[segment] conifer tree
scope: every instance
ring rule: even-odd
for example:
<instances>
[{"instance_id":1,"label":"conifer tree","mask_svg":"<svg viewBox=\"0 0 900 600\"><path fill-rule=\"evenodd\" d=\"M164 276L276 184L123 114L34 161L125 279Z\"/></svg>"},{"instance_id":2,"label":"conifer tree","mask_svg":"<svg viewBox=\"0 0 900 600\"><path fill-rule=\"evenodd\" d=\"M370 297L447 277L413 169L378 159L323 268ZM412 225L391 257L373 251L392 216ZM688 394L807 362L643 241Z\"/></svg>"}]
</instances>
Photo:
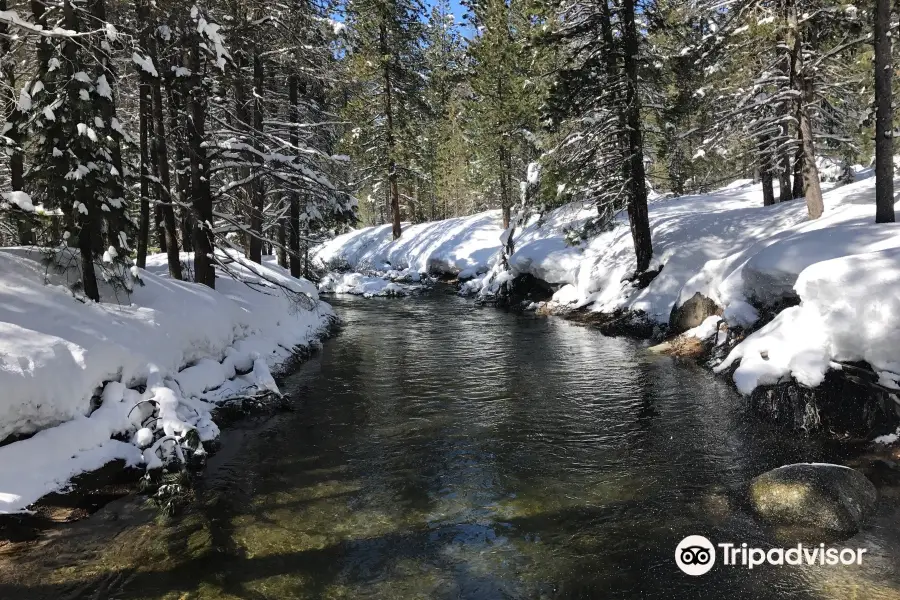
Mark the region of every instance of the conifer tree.
<instances>
[{"instance_id":1,"label":"conifer tree","mask_svg":"<svg viewBox=\"0 0 900 600\"><path fill-rule=\"evenodd\" d=\"M348 103L345 113L355 125L344 140L357 161L358 188L384 189L395 239L401 236L401 179L410 178L412 171L408 162L414 143L410 116L420 110L423 61L423 24L420 19L423 7L414 0L350 0L347 5L347 22L350 29L349 41L350 63L349 74L354 83L352 99Z\"/></svg>"},{"instance_id":2,"label":"conifer tree","mask_svg":"<svg viewBox=\"0 0 900 600\"><path fill-rule=\"evenodd\" d=\"M559 130L561 138L554 153L558 169L565 171L556 177L571 184L571 196L596 204L598 211L597 225L606 225L619 210L627 208L637 264L635 276L648 271L652 256L647 201L647 184L644 160L642 97L647 93L638 76L643 67L643 28L638 25L638 7L629 0L617 4L606 1L573 0L560 5L557 11L570 17L559 21L546 39L567 49L563 64L557 73L549 106L549 117ZM642 13L646 19L647 11L645 6Z\"/></svg>"},{"instance_id":3,"label":"conifer tree","mask_svg":"<svg viewBox=\"0 0 900 600\"><path fill-rule=\"evenodd\" d=\"M524 178L526 167L538 154L536 138L542 89L536 76L542 67L539 57L529 53L526 48L531 36L531 24L526 4L518 0L473 0L469 5L472 25L477 33L469 42L469 54L472 62L469 83L471 87L469 129L477 162L477 176L483 191L497 198L496 205L502 209L502 227L509 228L512 207L518 195L518 182Z\"/></svg>"}]
</instances>

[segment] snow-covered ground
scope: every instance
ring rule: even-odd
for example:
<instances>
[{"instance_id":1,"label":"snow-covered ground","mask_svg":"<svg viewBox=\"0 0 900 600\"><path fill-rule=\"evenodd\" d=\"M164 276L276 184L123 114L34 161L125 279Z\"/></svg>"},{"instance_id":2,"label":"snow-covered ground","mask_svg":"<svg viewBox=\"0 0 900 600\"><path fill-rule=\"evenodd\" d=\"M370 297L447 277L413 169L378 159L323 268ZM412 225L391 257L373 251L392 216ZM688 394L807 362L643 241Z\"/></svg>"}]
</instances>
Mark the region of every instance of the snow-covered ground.
<instances>
[{"instance_id":1,"label":"snow-covered ground","mask_svg":"<svg viewBox=\"0 0 900 600\"><path fill-rule=\"evenodd\" d=\"M155 465L172 453L179 454L187 433L194 429L202 442L216 438L218 429L209 416L214 404L234 395L274 388L270 371L288 359L297 345L308 345L320 335L333 314L329 305L319 301L315 285L295 278L269 260L257 266L236 255L230 269L240 280L219 273L215 291L200 285L168 279L165 255L148 256L147 270L140 270L132 293L102 284L103 303L86 302L71 292L66 284L75 274L46 263L40 251L0 248L0 439L37 432L34 436L0 447L0 513L19 512L48 492L63 488L71 477L119 458L131 465ZM190 265L192 257L183 253L182 261Z\"/></svg>"},{"instance_id":2,"label":"snow-covered ground","mask_svg":"<svg viewBox=\"0 0 900 600\"><path fill-rule=\"evenodd\" d=\"M377 272L377 274L366 274L355 272L334 272L326 274L319 283L318 288L321 293L349 294L362 296L368 298L379 296L392 297L406 296L421 291L425 286L421 283L427 279L420 273L412 269L397 270L388 268L385 272Z\"/></svg>"},{"instance_id":3,"label":"snow-covered ground","mask_svg":"<svg viewBox=\"0 0 900 600\"><path fill-rule=\"evenodd\" d=\"M594 208L572 203L535 218L515 235L515 251L509 259L513 275L530 274L557 287L555 302L601 312L640 310L659 323L667 323L673 308L700 292L720 306L729 325L751 326L760 318L756 307L775 306L787 296L801 303L787 310L735 348L723 367L742 360L734 379L743 393L791 375L807 385L817 385L835 361L868 361L881 375L882 384L896 388L900 372L900 224L874 225L874 181L871 170L857 168L857 181L848 185L824 184L825 216L810 222L803 199L763 208L760 184L741 179L711 194L656 199L649 204L654 256L651 268L663 266L661 273L643 290L628 281L636 266L626 214L619 215L612 228L576 246L566 244L567 231L578 230L595 214ZM423 271L445 270L470 276L485 271L464 286L470 292L488 290L506 277L496 265L501 235L498 212L492 211L473 216L407 228L398 242L391 242L389 227L366 228L337 238L319 249L316 256L320 263L354 268L389 261L392 265L415 266ZM439 239L435 233L449 230L453 235Z\"/></svg>"},{"instance_id":4,"label":"snow-covered ground","mask_svg":"<svg viewBox=\"0 0 900 600\"><path fill-rule=\"evenodd\" d=\"M313 253L312 260L317 267L332 270L349 268L353 271L364 272L384 269L386 265L394 269L409 269L418 273L438 273L459 274L470 277L487 271L499 246L501 215L499 209L470 216L412 225L404 223L402 237L394 242L390 225L355 230L337 237L321 246Z\"/></svg>"}]
</instances>

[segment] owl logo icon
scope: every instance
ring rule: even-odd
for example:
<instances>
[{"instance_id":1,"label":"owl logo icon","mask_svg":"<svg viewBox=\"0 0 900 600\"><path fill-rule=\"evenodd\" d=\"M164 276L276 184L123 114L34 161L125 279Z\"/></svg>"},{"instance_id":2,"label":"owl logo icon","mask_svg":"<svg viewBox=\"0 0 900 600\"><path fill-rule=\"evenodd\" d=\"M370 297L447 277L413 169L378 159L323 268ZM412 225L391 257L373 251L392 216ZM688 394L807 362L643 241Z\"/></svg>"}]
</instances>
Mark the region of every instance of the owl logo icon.
<instances>
[{"instance_id":1,"label":"owl logo icon","mask_svg":"<svg viewBox=\"0 0 900 600\"><path fill-rule=\"evenodd\" d=\"M685 573L692 576L697 576L702 575L710 571L715 563L715 551L714 546L711 541L702 536L696 535L692 535L683 539L676 548L675 555L675 560L678 567Z\"/></svg>"}]
</instances>

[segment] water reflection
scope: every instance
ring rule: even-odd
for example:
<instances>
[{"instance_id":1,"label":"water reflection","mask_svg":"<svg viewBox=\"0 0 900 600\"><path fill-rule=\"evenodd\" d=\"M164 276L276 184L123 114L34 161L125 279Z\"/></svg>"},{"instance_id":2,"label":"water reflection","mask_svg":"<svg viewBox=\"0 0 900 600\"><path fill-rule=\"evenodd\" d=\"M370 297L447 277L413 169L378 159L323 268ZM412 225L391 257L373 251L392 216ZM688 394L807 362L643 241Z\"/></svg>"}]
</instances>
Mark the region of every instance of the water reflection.
<instances>
[{"instance_id":1,"label":"water reflection","mask_svg":"<svg viewBox=\"0 0 900 600\"><path fill-rule=\"evenodd\" d=\"M335 304L345 323L341 335L283 385L301 403L235 454L219 459L205 487L200 529L210 539L168 555L151 576L125 578L117 589L127 598L701 598L898 598L896 549L884 518L857 540L876 555L868 570L830 571L784 567L754 570L716 569L702 578L689 578L676 569L672 557L676 543L689 534L704 534L714 540L767 543L768 537L740 507L741 487L753 475L787 462L841 459L841 450L790 436L748 417L742 402L723 382L700 370L647 354L641 345L563 322L481 309L447 294L422 299L390 300L341 299Z\"/></svg>"}]
</instances>

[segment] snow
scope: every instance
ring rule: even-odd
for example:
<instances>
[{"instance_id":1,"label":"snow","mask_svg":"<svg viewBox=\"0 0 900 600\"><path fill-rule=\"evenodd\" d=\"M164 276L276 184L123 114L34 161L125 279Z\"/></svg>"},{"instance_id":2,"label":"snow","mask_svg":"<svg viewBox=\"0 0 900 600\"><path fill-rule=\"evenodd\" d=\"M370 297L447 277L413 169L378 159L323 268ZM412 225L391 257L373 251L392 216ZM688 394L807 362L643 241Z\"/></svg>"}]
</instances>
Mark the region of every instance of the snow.
<instances>
[{"instance_id":1,"label":"snow","mask_svg":"<svg viewBox=\"0 0 900 600\"><path fill-rule=\"evenodd\" d=\"M896 443L900 438L900 427L896 432L892 434L888 434L878 437L873 440L875 443L884 444L886 445Z\"/></svg>"},{"instance_id":2,"label":"snow","mask_svg":"<svg viewBox=\"0 0 900 600\"><path fill-rule=\"evenodd\" d=\"M145 57L136 52L134 52L132 56L132 61L142 70L154 77L158 77L158 73L152 61L149 56Z\"/></svg>"},{"instance_id":3,"label":"snow","mask_svg":"<svg viewBox=\"0 0 900 600\"><path fill-rule=\"evenodd\" d=\"M100 96L112 100L112 90L108 82L105 74L103 74L98 77L97 82L97 92Z\"/></svg>"},{"instance_id":4,"label":"snow","mask_svg":"<svg viewBox=\"0 0 900 600\"><path fill-rule=\"evenodd\" d=\"M792 375L799 383L812 387L820 384L833 362L865 361L871 365L884 381L896 380L900 371L900 354L897 343L900 338L900 322L896 317L900 312L900 247L876 252L854 254L814 263L800 272L794 288L803 303L780 312L772 322L750 336L732 351L719 368L723 370L742 359L733 378L742 392L749 393L758 385L774 383ZM896 238L900 232L895 226L877 226L878 231L893 230ZM863 236L874 243L879 243L875 235Z\"/></svg>"},{"instance_id":5,"label":"snow","mask_svg":"<svg viewBox=\"0 0 900 600\"><path fill-rule=\"evenodd\" d=\"M282 395L264 359L261 358L258 353L253 352L253 376L258 391L263 392L267 391L272 392L278 396Z\"/></svg>"},{"instance_id":6,"label":"snow","mask_svg":"<svg viewBox=\"0 0 900 600\"><path fill-rule=\"evenodd\" d=\"M28 212L35 212L35 207L32 202L30 195L22 191L14 191L10 192L5 192L0 195L3 201L16 206L22 210Z\"/></svg>"},{"instance_id":7,"label":"snow","mask_svg":"<svg viewBox=\"0 0 900 600\"><path fill-rule=\"evenodd\" d=\"M32 104L32 98L24 87L20 92L19 101L18 99L17 108L18 110L24 113L30 111Z\"/></svg>"},{"instance_id":8,"label":"snow","mask_svg":"<svg viewBox=\"0 0 900 600\"><path fill-rule=\"evenodd\" d=\"M756 328L762 310L800 303L784 310L731 351L720 371L740 362L734 376L739 390L749 394L756 386L780 382L791 376L808 387L820 384L827 371L843 361L866 361L875 369L883 386L900 388L900 320L900 224L874 224L874 179L872 170L853 166L854 183L840 184L843 167L831 159L818 160L825 174L823 183L825 215L810 221L803 199L762 207L761 185L743 178L711 193L673 198L655 198L648 205L654 253L651 269L663 268L647 287L638 290L629 278L637 268L627 216L619 213L608 228L579 243L571 243L596 214L594 207L573 203L530 218L526 226L516 229L509 272L500 267L501 240L510 233L500 230L498 211L403 228L402 238L393 242L389 225L362 229L337 237L314 253L319 265L364 270L388 261L393 267L413 267L421 271L456 273L466 280L463 292L486 294L514 276L529 274L557 288L553 302L608 313L620 310L641 311L660 324L667 323L672 310L699 292L722 308L723 319L732 327ZM716 333L711 319L690 333L706 339Z\"/></svg>"},{"instance_id":9,"label":"snow","mask_svg":"<svg viewBox=\"0 0 900 600\"><path fill-rule=\"evenodd\" d=\"M561 305L565 305L577 303L579 299L577 290L572 284L567 284L556 291L552 297L552 301Z\"/></svg>"},{"instance_id":10,"label":"snow","mask_svg":"<svg viewBox=\"0 0 900 600\"><path fill-rule=\"evenodd\" d=\"M717 315L713 315L708 317L699 325L683 333L684 336L693 337L702 340L706 340L712 337L718 333L719 325L723 319Z\"/></svg>"},{"instance_id":11,"label":"snow","mask_svg":"<svg viewBox=\"0 0 900 600\"><path fill-rule=\"evenodd\" d=\"M322 278L319 285L319 291L323 293L348 294L357 295L369 298L377 296L406 296L421 289L422 285L415 285L400 283L392 281L391 272L377 275L368 275L355 272L350 273L329 273Z\"/></svg>"},{"instance_id":12,"label":"snow","mask_svg":"<svg viewBox=\"0 0 900 600\"><path fill-rule=\"evenodd\" d=\"M204 392L220 386L228 379L234 377L235 371L231 361L221 362L207 358L199 361L192 366L182 370L174 375L173 379L179 384L182 394L198 397Z\"/></svg>"},{"instance_id":13,"label":"snow","mask_svg":"<svg viewBox=\"0 0 900 600\"><path fill-rule=\"evenodd\" d=\"M271 372L292 356L293 348L316 340L334 314L308 281L294 279L268 256L262 265L251 264L236 254L221 255L233 276L219 272L216 291L200 285L168 279L165 254L149 256L146 270L136 269L140 280L130 294L101 280L102 303L86 302L68 289L79 276L76 269L64 268L74 258L68 251L55 255L22 248L0 249L0 425L0 439L37 432L34 436L0 447L0 513L19 512L48 492L63 489L71 477L119 458L134 466L154 466L168 454L183 452L177 443L187 431L196 430L202 442L216 437L218 430L209 413L215 403L253 389L273 389ZM139 449L163 434L176 440L160 444L161 437L144 453ZM193 255L183 253L180 260L190 265Z\"/></svg>"},{"instance_id":14,"label":"snow","mask_svg":"<svg viewBox=\"0 0 900 600\"><path fill-rule=\"evenodd\" d=\"M434 274L439 273L456 274L467 269L481 274L488 270L491 259L499 248L501 216L500 211L494 210L469 216L413 225L404 224L401 238L393 241L391 225L359 229L336 237L315 250L312 256L313 263L319 268L332 269L347 267L355 271L362 272L380 267L386 263L396 269L409 268L417 272Z\"/></svg>"}]
</instances>

